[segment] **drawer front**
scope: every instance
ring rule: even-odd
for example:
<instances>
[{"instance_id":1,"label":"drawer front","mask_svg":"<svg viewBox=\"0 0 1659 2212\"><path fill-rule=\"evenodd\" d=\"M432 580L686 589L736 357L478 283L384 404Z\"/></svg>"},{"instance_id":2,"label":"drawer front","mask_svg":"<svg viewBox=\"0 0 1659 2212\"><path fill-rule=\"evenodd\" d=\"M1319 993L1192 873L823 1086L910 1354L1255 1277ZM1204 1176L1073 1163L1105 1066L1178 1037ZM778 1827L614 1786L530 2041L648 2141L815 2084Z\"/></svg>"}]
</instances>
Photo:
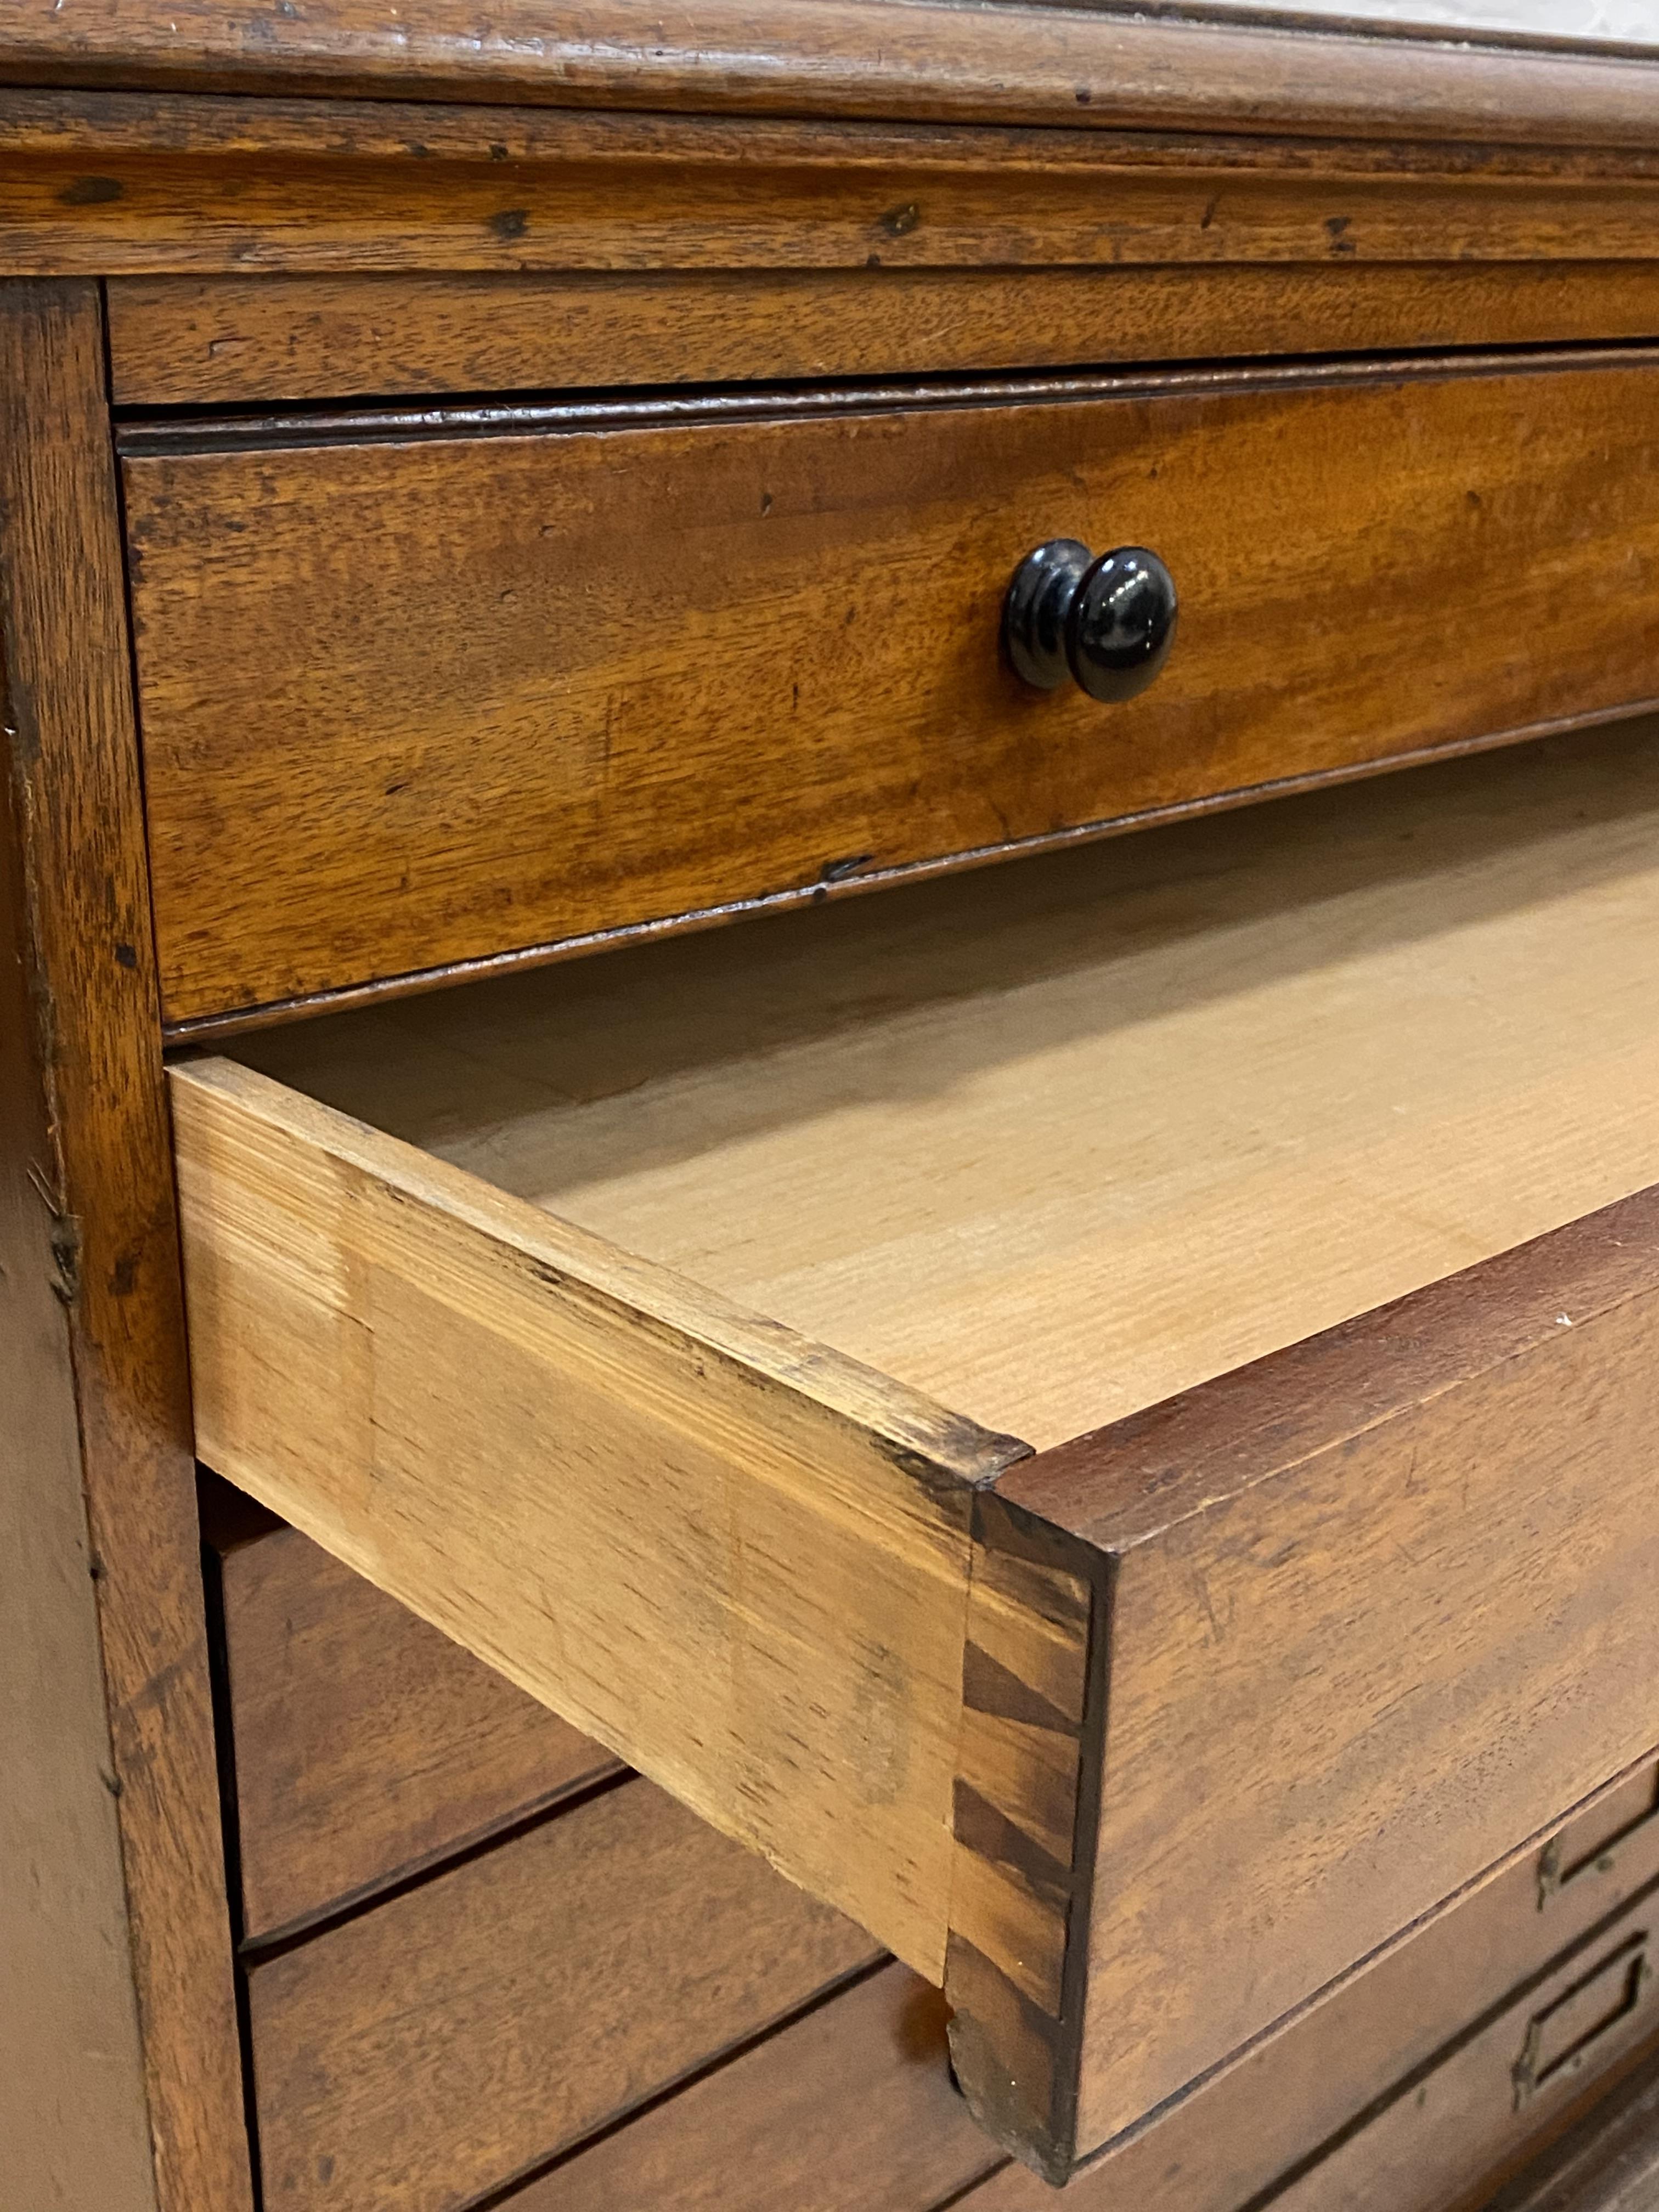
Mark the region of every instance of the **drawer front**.
<instances>
[{"instance_id":1,"label":"drawer front","mask_svg":"<svg viewBox=\"0 0 1659 2212\"><path fill-rule=\"evenodd\" d=\"M618 1770L611 1755L294 1529L277 1525L223 1544L217 1553L222 1629L236 1796L244 1941L253 1945L295 1932Z\"/></svg>"},{"instance_id":2,"label":"drawer front","mask_svg":"<svg viewBox=\"0 0 1659 2212\"><path fill-rule=\"evenodd\" d=\"M1598 2080L1583 2100L1583 2109L1568 2118L1483 2206L1480 2212L1646 2212L1659 2195L1659 2045Z\"/></svg>"},{"instance_id":3,"label":"drawer front","mask_svg":"<svg viewBox=\"0 0 1659 2212\"><path fill-rule=\"evenodd\" d=\"M560 2166L511 2199L501 2212L618 2212L618 2208L653 2208L653 2212L933 2212L1000 2161L996 2148L976 2126L950 2077L944 2004L937 1991L901 1966L893 1963Z\"/></svg>"},{"instance_id":4,"label":"drawer front","mask_svg":"<svg viewBox=\"0 0 1659 2212\"><path fill-rule=\"evenodd\" d=\"M598 1748L294 1530L277 1527L219 1544L232 1697L247 1937L258 1942L344 1903L607 1771ZM1659 1767L1650 1767L1232 2072L1078 2180L1078 2210L1127 2201L1145 2212L1231 2212L1434 2051L1455 2027L1541 1967L1659 1874ZM943 2005L920 1978L893 1965L528 2185L513 2212L581 2212L623 2201L760 2212L785 2195L799 2212L922 2212L983 2171L996 2155L949 2081ZM1047 2205L1047 2187L1020 2168L987 2191L984 2212Z\"/></svg>"},{"instance_id":5,"label":"drawer front","mask_svg":"<svg viewBox=\"0 0 1659 2212\"><path fill-rule=\"evenodd\" d=\"M878 1955L867 1937L641 1781L631 1779L248 1970L252 2069L266 2204L298 2212L452 2212L507 2183L729 2047L763 2030Z\"/></svg>"},{"instance_id":6,"label":"drawer front","mask_svg":"<svg viewBox=\"0 0 1659 2212\"><path fill-rule=\"evenodd\" d=\"M1382 2112L1273 2200L1276 2212L1447 2212L1553 2126L1596 2077L1659 2033L1659 1924L1652 1896L1574 1953L1492 2020L1474 2020L1441 2063L1401 2085Z\"/></svg>"},{"instance_id":7,"label":"drawer front","mask_svg":"<svg viewBox=\"0 0 1659 2212\"><path fill-rule=\"evenodd\" d=\"M1489 2013L1659 1878L1659 1766L1650 1765L1562 1831L1161 2120L1077 2176L1066 2199L1067 2212L1231 2212L1261 2199L1370 2106L1425 2064L1472 2021ZM1008 2167L970 2198L971 2212L1048 2212L1054 2200L1046 2184L1024 2167ZM1397 2198L1392 2212L1420 2212L1408 2192Z\"/></svg>"},{"instance_id":8,"label":"drawer front","mask_svg":"<svg viewBox=\"0 0 1659 2212\"><path fill-rule=\"evenodd\" d=\"M370 418L330 441L302 425L277 434L132 431L125 459L156 921L166 1016L175 1025L252 1006L775 899L809 899L845 884L1659 697L1659 379L1632 364L1174 378L1090 387L1079 396L882 408L854 396L778 421L707 409L670 424L581 428L549 410L509 435L378 434ZM1172 658L1148 691L1117 706L1025 687L1000 656L1000 611L1012 568L1032 546L1058 537L1154 548L1173 571L1182 604Z\"/></svg>"}]
</instances>

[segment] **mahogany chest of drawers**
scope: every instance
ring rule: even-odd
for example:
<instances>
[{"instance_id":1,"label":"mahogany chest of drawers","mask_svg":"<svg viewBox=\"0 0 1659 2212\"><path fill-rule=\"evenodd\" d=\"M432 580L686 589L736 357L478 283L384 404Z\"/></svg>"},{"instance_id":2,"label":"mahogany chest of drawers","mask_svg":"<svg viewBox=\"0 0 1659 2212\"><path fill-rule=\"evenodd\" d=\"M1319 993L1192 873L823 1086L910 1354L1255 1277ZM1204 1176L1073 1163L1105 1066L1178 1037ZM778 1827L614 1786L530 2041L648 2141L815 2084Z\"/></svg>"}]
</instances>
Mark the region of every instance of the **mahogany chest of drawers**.
<instances>
[{"instance_id":1,"label":"mahogany chest of drawers","mask_svg":"<svg viewBox=\"0 0 1659 2212\"><path fill-rule=\"evenodd\" d=\"M1080 2212L1474 2212L1543 2148L1580 2175L1596 2100L1644 2112L1659 1880L1659 62L1612 50L927 0L433 11L418 28L368 0L300 0L271 14L27 3L0 24L0 1545L14 1615L0 1736L0 2115L18 2212L557 2212L617 2204L1022 2212L1065 2183Z\"/></svg>"}]
</instances>

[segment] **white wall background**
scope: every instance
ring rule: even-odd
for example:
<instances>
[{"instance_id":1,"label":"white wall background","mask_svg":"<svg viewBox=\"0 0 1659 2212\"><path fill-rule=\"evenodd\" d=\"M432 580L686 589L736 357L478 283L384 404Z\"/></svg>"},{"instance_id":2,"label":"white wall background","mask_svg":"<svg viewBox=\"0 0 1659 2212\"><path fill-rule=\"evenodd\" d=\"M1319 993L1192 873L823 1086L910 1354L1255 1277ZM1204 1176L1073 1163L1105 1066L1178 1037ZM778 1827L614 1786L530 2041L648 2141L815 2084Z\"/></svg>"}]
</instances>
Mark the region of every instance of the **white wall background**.
<instances>
[{"instance_id":1,"label":"white wall background","mask_svg":"<svg viewBox=\"0 0 1659 2212\"><path fill-rule=\"evenodd\" d=\"M1247 6L1251 12L1315 15L1499 32L1543 33L1557 37L1589 38L1659 46L1659 0L1208 0L1209 6Z\"/></svg>"}]
</instances>

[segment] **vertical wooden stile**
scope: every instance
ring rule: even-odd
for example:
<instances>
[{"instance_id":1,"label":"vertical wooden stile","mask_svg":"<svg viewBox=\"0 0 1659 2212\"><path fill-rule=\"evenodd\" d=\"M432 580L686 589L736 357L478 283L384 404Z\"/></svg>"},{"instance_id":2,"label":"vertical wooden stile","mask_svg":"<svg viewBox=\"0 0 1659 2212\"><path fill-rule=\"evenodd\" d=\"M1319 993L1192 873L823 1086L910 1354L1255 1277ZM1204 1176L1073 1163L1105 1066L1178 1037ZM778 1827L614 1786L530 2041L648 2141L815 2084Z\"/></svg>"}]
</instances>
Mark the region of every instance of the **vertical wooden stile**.
<instances>
[{"instance_id":1,"label":"vertical wooden stile","mask_svg":"<svg viewBox=\"0 0 1659 2212\"><path fill-rule=\"evenodd\" d=\"M6 2201L34 2212L252 2212L199 1562L185 1340L115 483L107 418L100 290L93 283L9 282L0 287L0 655L3 661L4 814L0 816L0 1534L8 1632L0 1692L0 1952L16 1982L0 2003L0 2120Z\"/></svg>"}]
</instances>

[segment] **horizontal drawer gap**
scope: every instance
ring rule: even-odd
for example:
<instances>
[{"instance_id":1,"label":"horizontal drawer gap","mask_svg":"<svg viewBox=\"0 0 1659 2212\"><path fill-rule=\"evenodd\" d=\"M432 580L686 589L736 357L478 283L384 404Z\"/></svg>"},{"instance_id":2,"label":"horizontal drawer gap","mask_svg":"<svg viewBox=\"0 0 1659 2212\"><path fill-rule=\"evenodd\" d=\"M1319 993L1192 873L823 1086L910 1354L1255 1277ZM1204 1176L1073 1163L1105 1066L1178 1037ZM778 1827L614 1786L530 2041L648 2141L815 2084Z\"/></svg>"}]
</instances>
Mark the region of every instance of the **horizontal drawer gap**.
<instances>
[{"instance_id":1,"label":"horizontal drawer gap","mask_svg":"<svg viewBox=\"0 0 1659 2212\"><path fill-rule=\"evenodd\" d=\"M720 424L1144 397L1201 396L1209 392L1281 391L1404 379L1647 365L1656 358L1652 349L1618 342L1536 349L1521 347L1343 358L1312 356L1298 360L941 380L925 378L750 389L733 386L689 392L669 389L579 398L481 398L419 407L368 404L357 410L321 406L253 415L128 415L117 427L118 450L129 459L217 452L289 450L380 441L409 444L428 439L563 434L678 425Z\"/></svg>"},{"instance_id":2,"label":"horizontal drawer gap","mask_svg":"<svg viewBox=\"0 0 1659 2212\"><path fill-rule=\"evenodd\" d=\"M1565 1952L1556 1954L1522 1981L1506 1990L1433 2051L1238 2209L1238 2212L1265 2212L1273 2199L1415 2090L1458 2052L1479 2039L1504 2014L1561 1972L1568 1957L1594 1958L1596 1943L1647 1903L1659 1897L1658 1877L1620 1903L1592 1927L1578 1936Z\"/></svg>"},{"instance_id":3,"label":"horizontal drawer gap","mask_svg":"<svg viewBox=\"0 0 1659 2212\"><path fill-rule=\"evenodd\" d=\"M545 2162L520 2172L512 2181L465 2207L465 2212L509 2212L514 2201L533 2185L550 2177L703 2081L712 2079L750 2053L890 1968L891 1961L879 1958L815 1994L807 2002L769 2023L763 2029L728 2046L704 2065L696 2068L624 2111ZM986 2177L981 2175L970 2187L979 2185Z\"/></svg>"},{"instance_id":4,"label":"horizontal drawer gap","mask_svg":"<svg viewBox=\"0 0 1659 2212\"><path fill-rule=\"evenodd\" d=\"M390 1881L332 1903L325 1911L240 1942L237 1955L250 1967L285 1954L422 1887L619 1789L640 1779L626 1769L574 1787L556 1799L464 1843Z\"/></svg>"}]
</instances>

